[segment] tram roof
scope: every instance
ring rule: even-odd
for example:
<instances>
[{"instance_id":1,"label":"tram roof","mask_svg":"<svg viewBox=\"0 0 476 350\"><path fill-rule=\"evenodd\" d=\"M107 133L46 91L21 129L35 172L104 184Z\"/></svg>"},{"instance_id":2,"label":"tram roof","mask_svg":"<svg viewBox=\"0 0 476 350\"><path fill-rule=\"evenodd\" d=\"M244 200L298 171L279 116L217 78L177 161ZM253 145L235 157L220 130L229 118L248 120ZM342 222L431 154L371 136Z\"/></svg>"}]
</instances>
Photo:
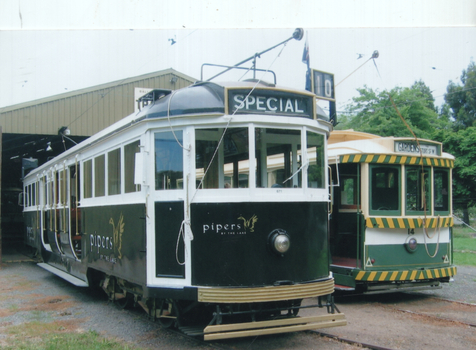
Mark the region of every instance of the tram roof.
<instances>
[{"instance_id":1,"label":"tram roof","mask_svg":"<svg viewBox=\"0 0 476 350\"><path fill-rule=\"evenodd\" d=\"M255 89L271 89L292 93L306 95L313 95L309 91L286 88L262 81L252 80L237 82L197 82L187 87L178 90L165 92L161 95L157 94L157 99L154 101L146 112L148 118L161 118L169 116L200 114L225 114L226 100L225 90L234 88Z\"/></svg>"},{"instance_id":2,"label":"tram roof","mask_svg":"<svg viewBox=\"0 0 476 350\"><path fill-rule=\"evenodd\" d=\"M418 152L395 151L395 143L415 143L415 139L410 137L394 137L392 136L384 137L368 133L355 131L351 129L347 130L335 130L331 132L328 141L328 155L330 160L339 155L366 154L407 154L420 155ZM424 139L418 139L418 142L422 144L428 144L436 146L438 155L431 155L425 154L425 156L437 156L449 159L454 159L454 156L443 151L443 146L441 142Z\"/></svg>"},{"instance_id":3,"label":"tram roof","mask_svg":"<svg viewBox=\"0 0 476 350\"><path fill-rule=\"evenodd\" d=\"M107 127L59 155L55 157L55 161L67 158L79 150L90 146L119 131L129 127L145 119L162 118L166 118L170 116L186 115L191 116L201 114L213 114L224 115L226 103L226 89L268 89L278 91L282 94L286 93L311 97L315 95L308 91L279 86L263 81L249 80L238 82L197 82L187 87L177 90L156 89L141 97L138 101L142 99L151 102L139 111L128 116ZM48 162L35 169L32 173L47 167L50 162ZM319 118L326 122L324 111L320 115L318 110Z\"/></svg>"}]
</instances>

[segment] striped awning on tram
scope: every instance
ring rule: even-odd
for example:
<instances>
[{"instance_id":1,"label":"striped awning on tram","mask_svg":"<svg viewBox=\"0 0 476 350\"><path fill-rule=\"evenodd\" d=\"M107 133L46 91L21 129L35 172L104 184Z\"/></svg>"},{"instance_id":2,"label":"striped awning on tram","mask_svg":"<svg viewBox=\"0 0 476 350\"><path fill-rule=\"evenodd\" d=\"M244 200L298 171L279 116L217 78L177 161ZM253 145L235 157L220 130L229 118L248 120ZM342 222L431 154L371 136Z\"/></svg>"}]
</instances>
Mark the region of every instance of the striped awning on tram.
<instances>
[{"instance_id":1,"label":"striped awning on tram","mask_svg":"<svg viewBox=\"0 0 476 350\"><path fill-rule=\"evenodd\" d=\"M450 168L454 168L454 160L448 159L438 158L424 157L406 156L396 155L374 154L352 154L348 155L340 155L340 163L367 163L390 164L422 165L427 166L433 166Z\"/></svg>"},{"instance_id":2,"label":"striped awning on tram","mask_svg":"<svg viewBox=\"0 0 476 350\"><path fill-rule=\"evenodd\" d=\"M366 227L371 228L422 228L423 226L424 218L384 217L370 217L366 219ZM424 226L427 228L448 227L452 227L454 224L453 217L427 217L426 222Z\"/></svg>"}]
</instances>

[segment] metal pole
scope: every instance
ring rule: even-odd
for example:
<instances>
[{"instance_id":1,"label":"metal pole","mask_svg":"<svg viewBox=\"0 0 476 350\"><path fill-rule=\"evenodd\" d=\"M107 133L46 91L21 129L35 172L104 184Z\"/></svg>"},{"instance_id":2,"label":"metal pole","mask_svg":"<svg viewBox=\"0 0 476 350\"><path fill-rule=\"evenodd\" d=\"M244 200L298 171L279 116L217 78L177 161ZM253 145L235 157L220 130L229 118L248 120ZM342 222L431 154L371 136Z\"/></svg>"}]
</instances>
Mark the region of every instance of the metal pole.
<instances>
[{"instance_id":1,"label":"metal pole","mask_svg":"<svg viewBox=\"0 0 476 350\"><path fill-rule=\"evenodd\" d=\"M250 57L221 72L210 78L206 81L210 81L215 78L227 72L235 67L237 67L253 59L256 59L256 57L260 57L260 55L265 53L279 46L284 44L293 39L300 40L301 40L304 34L304 32L302 28L298 28L294 31L293 36L274 46L259 53L257 53ZM256 69L256 66L252 67Z\"/></svg>"}]
</instances>

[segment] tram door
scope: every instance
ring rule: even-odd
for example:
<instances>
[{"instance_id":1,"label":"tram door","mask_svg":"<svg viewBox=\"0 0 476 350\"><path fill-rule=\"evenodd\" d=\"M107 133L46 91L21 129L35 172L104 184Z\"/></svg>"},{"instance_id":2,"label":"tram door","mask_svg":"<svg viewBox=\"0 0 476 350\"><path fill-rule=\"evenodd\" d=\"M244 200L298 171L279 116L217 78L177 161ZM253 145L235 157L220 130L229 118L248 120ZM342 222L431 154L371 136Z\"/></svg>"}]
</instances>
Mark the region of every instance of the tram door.
<instances>
[{"instance_id":1,"label":"tram door","mask_svg":"<svg viewBox=\"0 0 476 350\"><path fill-rule=\"evenodd\" d=\"M60 240L58 232L58 223L57 200L58 196L57 175L57 171L54 169L49 169L46 179L46 204L44 212L45 236L44 242L50 244L45 246L45 248L57 254L62 254L60 243L59 245Z\"/></svg>"},{"instance_id":2,"label":"tram door","mask_svg":"<svg viewBox=\"0 0 476 350\"><path fill-rule=\"evenodd\" d=\"M71 240L72 236L70 229L70 224L71 214L70 210L71 206L70 204L71 200L71 169L64 165L57 173L57 207L56 211L57 217L57 237L59 237L60 250L61 250L63 254L71 258L76 258L75 253L74 254Z\"/></svg>"},{"instance_id":3,"label":"tram door","mask_svg":"<svg viewBox=\"0 0 476 350\"><path fill-rule=\"evenodd\" d=\"M334 188L335 197L334 202L334 206L330 224L331 230L331 251L333 264L337 265L357 267L360 265L360 258L361 232L360 227L363 222L363 218L360 212L360 180L358 175L360 170L359 164L339 164L339 182L340 186ZM336 167L332 165L334 179L337 175Z\"/></svg>"},{"instance_id":4,"label":"tram door","mask_svg":"<svg viewBox=\"0 0 476 350\"><path fill-rule=\"evenodd\" d=\"M79 205L80 198L79 183L80 185L79 175L80 173L79 164L77 164L69 168L69 186L70 190L69 193L70 215L70 231L71 247L76 258L81 259L81 229L80 225L81 221L81 215Z\"/></svg>"}]
</instances>

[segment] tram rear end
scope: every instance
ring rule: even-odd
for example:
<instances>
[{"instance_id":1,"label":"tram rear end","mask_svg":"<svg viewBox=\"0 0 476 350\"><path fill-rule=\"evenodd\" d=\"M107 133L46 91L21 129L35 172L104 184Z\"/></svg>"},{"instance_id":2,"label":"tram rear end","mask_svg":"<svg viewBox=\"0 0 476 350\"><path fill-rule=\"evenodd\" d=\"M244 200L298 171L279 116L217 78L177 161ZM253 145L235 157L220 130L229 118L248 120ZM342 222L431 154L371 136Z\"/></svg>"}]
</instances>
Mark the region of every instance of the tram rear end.
<instances>
[{"instance_id":1,"label":"tram rear end","mask_svg":"<svg viewBox=\"0 0 476 350\"><path fill-rule=\"evenodd\" d=\"M452 203L451 172L454 165L454 156L443 152L441 143L429 140L384 137L347 130L333 132L329 141L329 159L336 181L334 189L334 208L331 223L331 242L332 262L331 267L339 289L368 293L380 293L441 288L441 283L448 283L457 272L452 260L453 251L452 242Z\"/></svg>"}]
</instances>

